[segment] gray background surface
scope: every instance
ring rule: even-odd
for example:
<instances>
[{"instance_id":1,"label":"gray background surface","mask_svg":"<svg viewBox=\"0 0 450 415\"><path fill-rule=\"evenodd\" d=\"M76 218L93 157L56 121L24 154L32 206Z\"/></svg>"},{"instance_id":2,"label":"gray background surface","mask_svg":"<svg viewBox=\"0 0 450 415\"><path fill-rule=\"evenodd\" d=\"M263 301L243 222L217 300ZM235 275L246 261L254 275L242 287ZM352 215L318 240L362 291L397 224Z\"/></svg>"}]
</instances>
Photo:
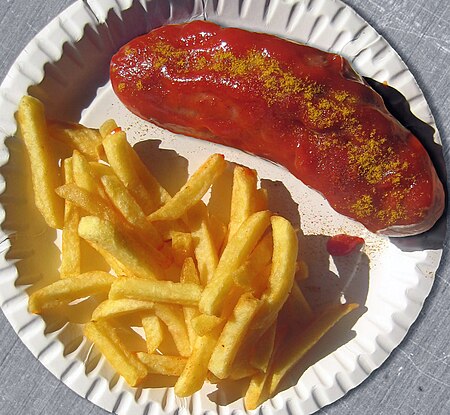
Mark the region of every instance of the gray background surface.
<instances>
[{"instance_id":1,"label":"gray background surface","mask_svg":"<svg viewBox=\"0 0 450 415\"><path fill-rule=\"evenodd\" d=\"M374 372L365 382L336 403L322 409L319 413L335 415L342 414L450 414L450 281L449 262L445 258L437 274L432 292L424 306L423 311L403 342L392 354L382 367ZM351 6L388 40L406 62L424 92L433 112L447 153L450 131L450 0L344 0ZM52 375L38 362L21 342L0 311L0 415L63 414L106 414L106 412L78 396ZM70 0L0 0L0 81L4 77L17 56L24 47L49 21L74 1Z\"/></svg>"}]
</instances>

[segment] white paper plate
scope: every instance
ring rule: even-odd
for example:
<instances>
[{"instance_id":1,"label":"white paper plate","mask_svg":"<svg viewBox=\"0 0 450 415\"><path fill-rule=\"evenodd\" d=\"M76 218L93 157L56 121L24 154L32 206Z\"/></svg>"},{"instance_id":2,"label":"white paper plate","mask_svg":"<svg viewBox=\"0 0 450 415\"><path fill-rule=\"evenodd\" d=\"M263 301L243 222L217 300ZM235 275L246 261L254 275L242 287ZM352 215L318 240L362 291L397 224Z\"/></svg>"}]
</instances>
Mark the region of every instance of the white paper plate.
<instances>
[{"instance_id":1,"label":"white paper plate","mask_svg":"<svg viewBox=\"0 0 450 415\"><path fill-rule=\"evenodd\" d=\"M443 233L441 227L420 237L402 239L397 242L370 234L361 226L333 212L322 197L302 184L283 169L263 160L235 150L172 134L150 125L128 113L114 95L108 82L108 68L110 57L122 44L160 24L203 18L225 25L272 33L342 54L347 57L361 74L389 84L403 94L414 114L434 129L434 141L440 143L433 118L421 91L405 65L384 39L350 8L337 0L282 1L278 0L213 0L203 5L201 0L169 1L89 0L75 3L55 19L30 42L13 66L2 84L0 92L0 147L2 222L0 276L0 302L2 309L21 339L38 359L56 376L77 393L105 409L122 414L165 414L190 412L200 414L210 411L223 414L244 412L242 400L236 398L232 389L218 389L208 384L190 399L177 399L171 388L132 389L125 384L82 336L78 325L31 315L27 311L28 292L56 278L59 258L59 235L47 228L33 206L29 175L25 167L22 143L15 137L16 127L14 116L20 98L28 92L44 101L50 117L83 122L95 128L107 118L114 117L127 130L131 141L160 177L169 170L192 172L209 154L219 151L228 159L255 168L274 196L273 208L298 223L300 218L304 235L300 238L312 272L304 291L316 307L343 294L348 301L360 302L362 308L333 329L307 359L312 365L288 388L263 405L265 414L308 414L338 399L365 379L383 362L401 341L418 315L429 292L442 254ZM367 241L363 252L338 261L330 259L324 249L325 236L342 232L360 235Z\"/></svg>"}]
</instances>

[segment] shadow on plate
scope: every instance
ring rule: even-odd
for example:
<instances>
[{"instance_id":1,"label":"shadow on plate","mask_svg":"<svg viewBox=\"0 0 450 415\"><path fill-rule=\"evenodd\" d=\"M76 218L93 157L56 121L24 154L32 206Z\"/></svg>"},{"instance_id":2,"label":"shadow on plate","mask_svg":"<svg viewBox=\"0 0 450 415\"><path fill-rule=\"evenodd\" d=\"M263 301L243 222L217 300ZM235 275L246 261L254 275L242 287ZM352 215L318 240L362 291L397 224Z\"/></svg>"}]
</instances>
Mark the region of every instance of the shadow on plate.
<instances>
[{"instance_id":1,"label":"shadow on plate","mask_svg":"<svg viewBox=\"0 0 450 415\"><path fill-rule=\"evenodd\" d=\"M411 131L420 141L427 151L435 167L439 177L444 186L445 196L446 203L448 193L445 161L441 145L434 141L435 130L429 125L418 118L412 113L408 102L404 96L397 90L389 86L369 78L365 78L366 82L377 92L381 95L386 107L389 111L403 126ZM422 234L413 236L397 238L390 238L390 242L403 251L414 251L426 249L442 249L446 234L447 210L447 202L446 207L442 216L437 222L432 229Z\"/></svg>"},{"instance_id":2,"label":"shadow on plate","mask_svg":"<svg viewBox=\"0 0 450 415\"><path fill-rule=\"evenodd\" d=\"M162 186L172 195L176 193L186 182L189 176L188 169L188 160L180 155L175 151L160 148L161 141L148 139L137 143L133 147L147 168Z\"/></svg>"},{"instance_id":3,"label":"shadow on plate","mask_svg":"<svg viewBox=\"0 0 450 415\"><path fill-rule=\"evenodd\" d=\"M25 153L23 142L15 137L5 139L10 155L8 163L0 168L0 172L6 183L6 189L0 196L0 201L5 211L5 218L2 224L2 229L8 236L10 246L6 255L6 260L14 265L17 270L17 278L14 285L23 287L30 293L59 279L58 270L60 262L60 252L55 245L56 231L48 227L34 204L34 199L30 177L29 165Z\"/></svg>"}]
</instances>

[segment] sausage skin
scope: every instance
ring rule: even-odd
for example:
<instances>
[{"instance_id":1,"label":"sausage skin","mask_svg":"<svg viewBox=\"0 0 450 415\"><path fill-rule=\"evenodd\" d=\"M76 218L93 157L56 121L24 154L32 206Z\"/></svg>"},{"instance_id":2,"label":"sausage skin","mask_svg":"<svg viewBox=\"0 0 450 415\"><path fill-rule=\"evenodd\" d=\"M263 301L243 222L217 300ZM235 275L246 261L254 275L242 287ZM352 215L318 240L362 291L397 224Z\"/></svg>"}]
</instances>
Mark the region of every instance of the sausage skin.
<instances>
[{"instance_id":1,"label":"sausage skin","mask_svg":"<svg viewBox=\"0 0 450 415\"><path fill-rule=\"evenodd\" d=\"M371 231L393 236L413 235L429 230L442 214L444 206L444 190L429 157L419 140L388 112L380 96L364 82L343 57L266 34L256 33L234 28L224 28L206 21L196 21L184 24L163 26L133 40L120 49L112 58L110 72L113 90L128 109L142 118L174 132L238 148L281 164L304 183L322 193L335 210L361 223Z\"/></svg>"}]
</instances>

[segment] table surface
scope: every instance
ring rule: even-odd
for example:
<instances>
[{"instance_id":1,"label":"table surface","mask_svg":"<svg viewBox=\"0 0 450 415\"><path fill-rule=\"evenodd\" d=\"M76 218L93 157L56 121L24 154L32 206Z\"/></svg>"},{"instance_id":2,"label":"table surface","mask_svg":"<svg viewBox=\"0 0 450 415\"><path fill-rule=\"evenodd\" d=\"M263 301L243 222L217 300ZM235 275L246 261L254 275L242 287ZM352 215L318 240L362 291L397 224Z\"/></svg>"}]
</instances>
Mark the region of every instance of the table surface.
<instances>
[{"instance_id":1,"label":"table surface","mask_svg":"<svg viewBox=\"0 0 450 415\"><path fill-rule=\"evenodd\" d=\"M426 301L422 312L405 339L384 364L362 384L337 402L322 409L319 413L332 415L347 414L450 414L450 408L450 271L449 261L444 259L436 275L432 292ZM351 6L388 40L404 60L416 78L426 97L433 112L444 143L444 152L448 154L448 142L450 135L450 0L344 0ZM34 358L15 333L2 313L0 313L0 415L63 414L106 414L106 412L73 392L46 370L44 366ZM1 0L0 5L0 81L4 78L8 70L25 45L53 18L71 4L74 0Z\"/></svg>"}]
</instances>

